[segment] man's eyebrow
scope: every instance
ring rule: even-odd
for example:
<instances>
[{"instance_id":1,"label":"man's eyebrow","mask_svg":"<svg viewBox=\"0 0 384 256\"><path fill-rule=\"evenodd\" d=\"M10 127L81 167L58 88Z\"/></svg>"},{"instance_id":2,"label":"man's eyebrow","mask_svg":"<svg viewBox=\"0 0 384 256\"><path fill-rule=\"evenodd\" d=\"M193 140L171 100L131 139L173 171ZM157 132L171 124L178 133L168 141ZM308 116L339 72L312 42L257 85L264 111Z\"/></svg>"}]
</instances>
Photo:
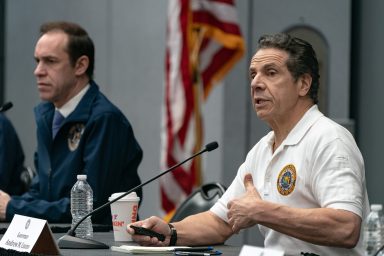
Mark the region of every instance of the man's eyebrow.
<instances>
[{"instance_id":1,"label":"man's eyebrow","mask_svg":"<svg viewBox=\"0 0 384 256\"><path fill-rule=\"evenodd\" d=\"M33 58L37 59L48 60L48 59L52 60L56 60L60 58L57 57L52 55L47 55L43 56L36 57L36 56Z\"/></svg>"},{"instance_id":2,"label":"man's eyebrow","mask_svg":"<svg viewBox=\"0 0 384 256\"><path fill-rule=\"evenodd\" d=\"M273 62L269 62L271 63L265 63L267 64L263 65L263 68L273 68L282 66L280 65L279 65Z\"/></svg>"}]
</instances>

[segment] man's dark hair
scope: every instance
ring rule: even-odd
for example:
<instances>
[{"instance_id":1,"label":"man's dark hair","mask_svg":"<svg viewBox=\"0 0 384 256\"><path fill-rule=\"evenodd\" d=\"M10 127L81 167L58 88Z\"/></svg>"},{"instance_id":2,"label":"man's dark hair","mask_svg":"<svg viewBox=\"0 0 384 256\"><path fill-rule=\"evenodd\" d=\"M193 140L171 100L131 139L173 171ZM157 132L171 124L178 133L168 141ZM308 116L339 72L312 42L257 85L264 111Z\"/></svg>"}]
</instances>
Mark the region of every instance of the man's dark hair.
<instances>
[{"instance_id":1,"label":"man's dark hair","mask_svg":"<svg viewBox=\"0 0 384 256\"><path fill-rule=\"evenodd\" d=\"M312 82L311 87L309 91L309 95L315 104L319 103L318 102L319 76L319 67L318 62L315 51L309 43L299 38L293 37L288 34L284 33L280 33L273 35L265 35L261 37L258 42L258 46L257 50L265 48L274 48L286 51L289 55L289 57L286 64L288 69L296 81L302 74L309 74L312 78Z\"/></svg>"},{"instance_id":2,"label":"man's dark hair","mask_svg":"<svg viewBox=\"0 0 384 256\"><path fill-rule=\"evenodd\" d=\"M67 49L71 64L74 66L79 58L84 55L89 58L89 65L86 71L86 73L90 79L93 79L94 65L94 44L92 40L89 36L87 32L82 27L75 23L68 22L62 21L57 21L53 22L48 22L41 25L40 30L41 35L55 30L62 31L67 34L69 39L68 42Z\"/></svg>"}]
</instances>

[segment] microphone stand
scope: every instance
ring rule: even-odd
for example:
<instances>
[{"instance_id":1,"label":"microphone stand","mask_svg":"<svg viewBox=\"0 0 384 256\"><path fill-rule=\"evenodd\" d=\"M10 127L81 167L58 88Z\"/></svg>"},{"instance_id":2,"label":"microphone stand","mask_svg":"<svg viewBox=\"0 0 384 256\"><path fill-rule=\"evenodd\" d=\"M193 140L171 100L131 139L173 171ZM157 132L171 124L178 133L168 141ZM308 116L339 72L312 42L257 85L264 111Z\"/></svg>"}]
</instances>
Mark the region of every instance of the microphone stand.
<instances>
[{"instance_id":1,"label":"microphone stand","mask_svg":"<svg viewBox=\"0 0 384 256\"><path fill-rule=\"evenodd\" d=\"M207 144L204 149L196 153L190 157L179 163L173 166L167 170L152 178L144 183L140 184L119 196L95 209L83 217L68 231L66 235L63 236L58 239L58 244L59 248L64 249L108 249L109 246L101 242L96 241L91 239L84 238L80 238L75 236L75 231L78 226L88 217L98 212L102 209L125 196L138 189L158 178L171 171L175 169L186 162L199 155L205 152L215 150L218 146L218 142L212 142Z\"/></svg>"}]
</instances>

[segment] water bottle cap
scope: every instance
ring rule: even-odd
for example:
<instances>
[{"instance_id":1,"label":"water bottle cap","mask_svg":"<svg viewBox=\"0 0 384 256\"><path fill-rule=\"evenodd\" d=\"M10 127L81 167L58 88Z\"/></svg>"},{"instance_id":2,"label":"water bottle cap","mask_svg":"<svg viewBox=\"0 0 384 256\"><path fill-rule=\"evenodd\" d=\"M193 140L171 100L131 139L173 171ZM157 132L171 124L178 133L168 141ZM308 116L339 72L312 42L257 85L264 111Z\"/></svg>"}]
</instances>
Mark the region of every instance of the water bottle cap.
<instances>
[{"instance_id":1,"label":"water bottle cap","mask_svg":"<svg viewBox=\"0 0 384 256\"><path fill-rule=\"evenodd\" d=\"M382 210L382 205L380 204L372 204L371 206L371 210L374 211L378 211Z\"/></svg>"},{"instance_id":2,"label":"water bottle cap","mask_svg":"<svg viewBox=\"0 0 384 256\"><path fill-rule=\"evenodd\" d=\"M77 175L77 179L80 180L86 180L87 179L87 175Z\"/></svg>"}]
</instances>

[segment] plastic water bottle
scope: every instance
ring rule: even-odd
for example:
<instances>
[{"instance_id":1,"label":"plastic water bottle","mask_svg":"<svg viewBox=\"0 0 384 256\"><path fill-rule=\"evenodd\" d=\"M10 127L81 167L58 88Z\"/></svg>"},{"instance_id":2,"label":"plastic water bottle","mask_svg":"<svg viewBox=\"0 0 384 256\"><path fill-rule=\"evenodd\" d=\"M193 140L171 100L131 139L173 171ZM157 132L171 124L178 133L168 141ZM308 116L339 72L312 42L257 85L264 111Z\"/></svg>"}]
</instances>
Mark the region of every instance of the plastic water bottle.
<instances>
[{"instance_id":1,"label":"plastic water bottle","mask_svg":"<svg viewBox=\"0 0 384 256\"><path fill-rule=\"evenodd\" d=\"M77 175L77 181L74 185L71 190L71 203L72 225L72 229L77 222L90 212L93 210L93 193L92 189L88 183L86 179L87 179L87 175ZM91 218L89 215L76 229L75 232L77 237L86 238L93 238L93 230Z\"/></svg>"},{"instance_id":2,"label":"plastic water bottle","mask_svg":"<svg viewBox=\"0 0 384 256\"><path fill-rule=\"evenodd\" d=\"M377 252L383 244L384 239L384 227L382 211L382 205L378 204L371 204L371 211L367 217L364 228L364 237L365 255L368 256L378 255Z\"/></svg>"}]
</instances>

